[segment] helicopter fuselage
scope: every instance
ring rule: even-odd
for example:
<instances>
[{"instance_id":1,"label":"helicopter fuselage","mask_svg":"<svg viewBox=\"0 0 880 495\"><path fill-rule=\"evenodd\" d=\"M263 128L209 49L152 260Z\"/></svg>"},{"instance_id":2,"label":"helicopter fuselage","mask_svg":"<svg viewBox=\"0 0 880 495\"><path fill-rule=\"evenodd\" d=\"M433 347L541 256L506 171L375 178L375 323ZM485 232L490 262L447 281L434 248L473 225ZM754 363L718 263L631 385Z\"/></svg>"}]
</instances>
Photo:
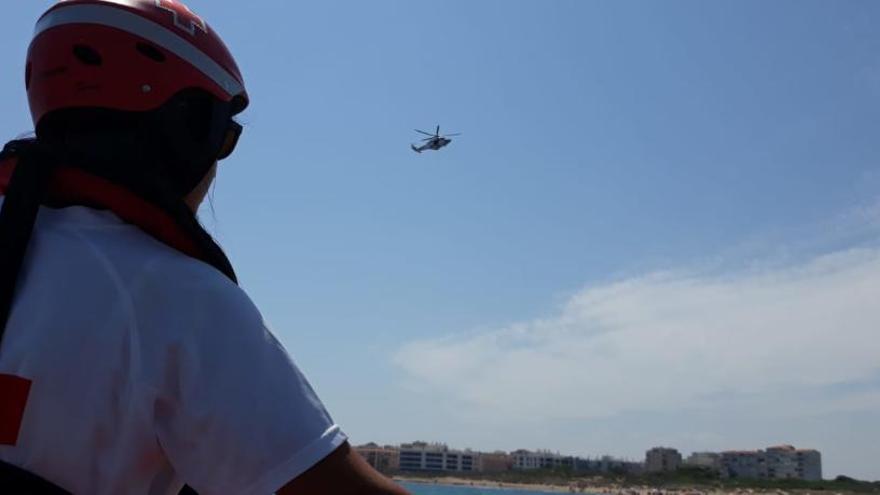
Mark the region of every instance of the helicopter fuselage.
<instances>
[{"instance_id":1,"label":"helicopter fuselage","mask_svg":"<svg viewBox=\"0 0 880 495\"><path fill-rule=\"evenodd\" d=\"M451 139L440 137L432 139L420 146L411 145L413 150L419 153L426 150L439 150L452 142Z\"/></svg>"},{"instance_id":2,"label":"helicopter fuselage","mask_svg":"<svg viewBox=\"0 0 880 495\"><path fill-rule=\"evenodd\" d=\"M423 144L419 146L411 143L411 149L416 152L419 153L426 150L439 150L452 142L451 136L457 136L461 133L455 133L444 135L440 133L440 126L438 125L435 132L433 134L416 128L415 131L429 137L421 139Z\"/></svg>"}]
</instances>

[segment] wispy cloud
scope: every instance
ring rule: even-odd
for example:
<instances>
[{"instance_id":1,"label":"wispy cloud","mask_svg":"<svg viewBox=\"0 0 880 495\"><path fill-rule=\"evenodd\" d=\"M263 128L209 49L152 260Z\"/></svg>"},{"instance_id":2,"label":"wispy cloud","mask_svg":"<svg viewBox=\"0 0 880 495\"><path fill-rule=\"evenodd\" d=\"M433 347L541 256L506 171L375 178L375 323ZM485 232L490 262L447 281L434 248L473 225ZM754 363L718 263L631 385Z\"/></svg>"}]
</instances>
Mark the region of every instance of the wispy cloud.
<instances>
[{"instance_id":1,"label":"wispy cloud","mask_svg":"<svg viewBox=\"0 0 880 495\"><path fill-rule=\"evenodd\" d=\"M679 270L653 273L579 291L551 316L491 331L407 343L396 353L394 361L416 385L444 401L457 403L471 415L508 421L537 417L560 420L605 417L632 411L677 411L713 407L729 401L754 413L778 415L880 409L880 386L876 375L880 365L880 248L844 249L793 264L710 275ZM859 387L840 386L859 382Z\"/></svg>"}]
</instances>

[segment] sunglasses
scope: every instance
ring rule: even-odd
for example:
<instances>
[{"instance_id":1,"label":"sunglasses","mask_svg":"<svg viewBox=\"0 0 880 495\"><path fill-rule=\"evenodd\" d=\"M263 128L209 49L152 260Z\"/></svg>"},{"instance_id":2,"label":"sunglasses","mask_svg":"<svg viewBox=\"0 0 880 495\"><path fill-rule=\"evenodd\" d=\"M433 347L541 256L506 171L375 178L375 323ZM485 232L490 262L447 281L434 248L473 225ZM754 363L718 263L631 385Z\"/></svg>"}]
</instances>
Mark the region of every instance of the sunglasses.
<instances>
[{"instance_id":1,"label":"sunglasses","mask_svg":"<svg viewBox=\"0 0 880 495\"><path fill-rule=\"evenodd\" d=\"M230 120L223 143L219 151L218 160L222 160L230 156L234 151L237 145L243 131L243 127L238 123L233 120Z\"/></svg>"}]
</instances>

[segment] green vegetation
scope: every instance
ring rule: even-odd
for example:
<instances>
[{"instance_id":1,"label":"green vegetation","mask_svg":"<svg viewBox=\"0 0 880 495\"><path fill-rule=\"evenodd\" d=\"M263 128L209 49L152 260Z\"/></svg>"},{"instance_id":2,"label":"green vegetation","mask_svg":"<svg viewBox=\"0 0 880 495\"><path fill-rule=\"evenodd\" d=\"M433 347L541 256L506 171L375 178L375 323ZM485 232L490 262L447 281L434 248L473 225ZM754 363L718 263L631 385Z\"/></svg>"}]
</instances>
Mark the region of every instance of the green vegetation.
<instances>
[{"instance_id":1,"label":"green vegetation","mask_svg":"<svg viewBox=\"0 0 880 495\"><path fill-rule=\"evenodd\" d=\"M793 490L816 491L826 491L834 493L880 493L880 483L866 482L843 476L839 477L834 480L812 481L792 480L721 479L718 474L708 469L696 468L683 468L674 472L649 474L626 478L627 484L642 484L661 487L712 487L728 489L751 489L789 491Z\"/></svg>"}]
</instances>

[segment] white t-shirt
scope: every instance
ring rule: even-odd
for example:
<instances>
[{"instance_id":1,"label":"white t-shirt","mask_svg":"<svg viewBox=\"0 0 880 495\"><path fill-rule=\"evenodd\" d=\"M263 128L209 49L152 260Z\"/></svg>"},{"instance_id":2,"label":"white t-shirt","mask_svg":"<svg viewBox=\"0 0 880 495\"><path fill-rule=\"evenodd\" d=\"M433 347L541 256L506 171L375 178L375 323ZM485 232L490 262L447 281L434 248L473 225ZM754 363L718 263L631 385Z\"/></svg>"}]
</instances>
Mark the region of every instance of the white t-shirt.
<instances>
[{"instance_id":1,"label":"white t-shirt","mask_svg":"<svg viewBox=\"0 0 880 495\"><path fill-rule=\"evenodd\" d=\"M0 445L0 459L44 477L75 494L122 494L177 495L185 482L202 494L271 494L321 460L347 440L289 356L266 327L262 317L245 293L212 267L181 254L107 212L83 207L41 209L19 283L17 296L0 351L0 373L32 381L16 445Z\"/></svg>"}]
</instances>

